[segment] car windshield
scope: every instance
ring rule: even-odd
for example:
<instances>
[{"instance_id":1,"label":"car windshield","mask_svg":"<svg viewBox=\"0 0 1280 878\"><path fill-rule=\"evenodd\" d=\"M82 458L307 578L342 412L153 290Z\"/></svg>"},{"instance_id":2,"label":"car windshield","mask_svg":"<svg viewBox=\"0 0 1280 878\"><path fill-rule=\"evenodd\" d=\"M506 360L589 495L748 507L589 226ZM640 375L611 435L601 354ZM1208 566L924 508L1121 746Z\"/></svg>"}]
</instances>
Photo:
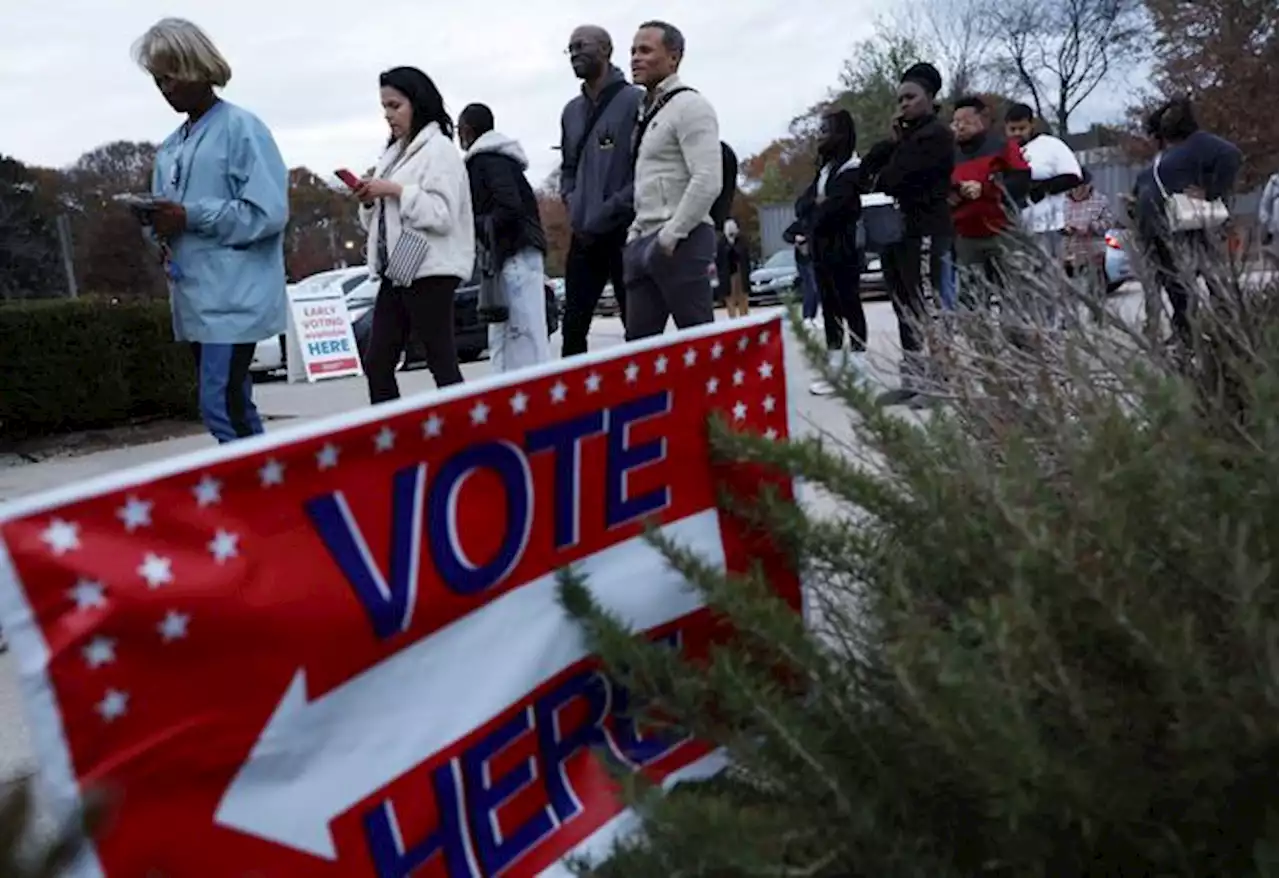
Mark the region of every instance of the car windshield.
<instances>
[{"instance_id":1,"label":"car windshield","mask_svg":"<svg viewBox=\"0 0 1280 878\"><path fill-rule=\"evenodd\" d=\"M796 264L793 250L789 249L784 249L775 253L766 261L762 267L767 268L794 268Z\"/></svg>"}]
</instances>

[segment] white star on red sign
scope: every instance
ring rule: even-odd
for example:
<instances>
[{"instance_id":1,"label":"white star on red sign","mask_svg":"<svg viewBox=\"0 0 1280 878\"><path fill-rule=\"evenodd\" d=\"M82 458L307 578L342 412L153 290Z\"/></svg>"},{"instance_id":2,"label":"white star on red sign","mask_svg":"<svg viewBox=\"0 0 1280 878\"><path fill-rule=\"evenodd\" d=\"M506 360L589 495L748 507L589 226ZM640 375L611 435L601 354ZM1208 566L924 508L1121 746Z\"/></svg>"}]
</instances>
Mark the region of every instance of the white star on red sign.
<instances>
[{"instance_id":1,"label":"white star on red sign","mask_svg":"<svg viewBox=\"0 0 1280 878\"><path fill-rule=\"evenodd\" d=\"M82 649L82 654L86 663L90 669L95 669L115 661L115 641L105 636L97 636Z\"/></svg>"},{"instance_id":2,"label":"white star on red sign","mask_svg":"<svg viewBox=\"0 0 1280 878\"><path fill-rule=\"evenodd\" d=\"M655 374L661 375L666 373L668 364L668 358L664 355L660 355L655 361Z\"/></svg>"},{"instance_id":3,"label":"white star on red sign","mask_svg":"<svg viewBox=\"0 0 1280 878\"><path fill-rule=\"evenodd\" d=\"M284 478L284 465L273 459L269 459L259 471L260 480L262 487L266 487L283 484Z\"/></svg>"},{"instance_id":4,"label":"white star on red sign","mask_svg":"<svg viewBox=\"0 0 1280 878\"><path fill-rule=\"evenodd\" d=\"M41 539L49 546L51 552L57 557L80 547L79 530L79 525L55 517L41 535Z\"/></svg>"},{"instance_id":5,"label":"white star on red sign","mask_svg":"<svg viewBox=\"0 0 1280 878\"><path fill-rule=\"evenodd\" d=\"M186 637L190 619L189 615L170 610L157 626L158 631L165 642L169 642Z\"/></svg>"},{"instance_id":6,"label":"white star on red sign","mask_svg":"<svg viewBox=\"0 0 1280 878\"><path fill-rule=\"evenodd\" d=\"M684 352L683 360L686 367L692 367L697 361L697 350L691 347Z\"/></svg>"},{"instance_id":7,"label":"white star on red sign","mask_svg":"<svg viewBox=\"0 0 1280 878\"><path fill-rule=\"evenodd\" d=\"M711 355L713 360L718 360L722 355L724 348L721 342L717 341L711 348Z\"/></svg>"},{"instance_id":8,"label":"white star on red sign","mask_svg":"<svg viewBox=\"0 0 1280 878\"><path fill-rule=\"evenodd\" d=\"M767 440L773 441L778 438L778 433L776 429L770 427L765 431L764 436Z\"/></svg>"},{"instance_id":9,"label":"white star on red sign","mask_svg":"<svg viewBox=\"0 0 1280 878\"><path fill-rule=\"evenodd\" d=\"M219 502L221 498L221 482L206 474L192 489L199 507L205 507Z\"/></svg>"},{"instance_id":10,"label":"white star on red sign","mask_svg":"<svg viewBox=\"0 0 1280 878\"><path fill-rule=\"evenodd\" d=\"M599 391L602 379L598 373L592 372L587 378L585 382L585 388L588 393L595 393Z\"/></svg>"},{"instance_id":11,"label":"white star on red sign","mask_svg":"<svg viewBox=\"0 0 1280 878\"><path fill-rule=\"evenodd\" d=\"M422 427L424 438L435 438L440 436L443 428L443 419L433 412L423 423Z\"/></svg>"},{"instance_id":12,"label":"white star on red sign","mask_svg":"<svg viewBox=\"0 0 1280 878\"><path fill-rule=\"evenodd\" d=\"M741 420L745 419L747 412L747 407L743 402L739 401L734 406L732 411L735 420Z\"/></svg>"},{"instance_id":13,"label":"white star on red sign","mask_svg":"<svg viewBox=\"0 0 1280 878\"><path fill-rule=\"evenodd\" d=\"M639 366L634 362L630 362L624 370L625 378L628 383L634 383L637 381L639 372Z\"/></svg>"},{"instance_id":14,"label":"white star on red sign","mask_svg":"<svg viewBox=\"0 0 1280 878\"><path fill-rule=\"evenodd\" d=\"M334 467L338 464L339 450L333 443L326 443L316 455L316 459L317 465L320 470L326 470Z\"/></svg>"},{"instance_id":15,"label":"white star on red sign","mask_svg":"<svg viewBox=\"0 0 1280 878\"><path fill-rule=\"evenodd\" d=\"M719 379L712 377L706 382L706 389L708 394L713 394L717 392L719 385Z\"/></svg>"},{"instance_id":16,"label":"white star on red sign","mask_svg":"<svg viewBox=\"0 0 1280 878\"><path fill-rule=\"evenodd\" d=\"M224 564L228 559L238 556L238 535L225 530L219 529L208 545L208 549L218 564Z\"/></svg>"},{"instance_id":17,"label":"white star on red sign","mask_svg":"<svg viewBox=\"0 0 1280 878\"><path fill-rule=\"evenodd\" d=\"M103 585L95 580L81 579L69 590L68 594L75 603L78 611L95 608L103 608L106 604Z\"/></svg>"},{"instance_id":18,"label":"white star on red sign","mask_svg":"<svg viewBox=\"0 0 1280 878\"><path fill-rule=\"evenodd\" d=\"M762 379L768 379L772 377L773 373L773 365L767 361L761 363L758 369L759 374Z\"/></svg>"},{"instance_id":19,"label":"white star on red sign","mask_svg":"<svg viewBox=\"0 0 1280 878\"><path fill-rule=\"evenodd\" d=\"M517 392L509 400L513 414L523 414L527 411L529 399L527 394L523 392Z\"/></svg>"},{"instance_id":20,"label":"white star on red sign","mask_svg":"<svg viewBox=\"0 0 1280 878\"><path fill-rule=\"evenodd\" d=\"M147 583L149 587L154 590L173 582L172 563L170 559L151 553L147 553L137 571Z\"/></svg>"},{"instance_id":21,"label":"white star on red sign","mask_svg":"<svg viewBox=\"0 0 1280 878\"><path fill-rule=\"evenodd\" d=\"M122 522L127 532L132 533L140 527L151 525L151 513L154 503L140 499L135 496L129 496L124 505L117 510L117 515Z\"/></svg>"},{"instance_id":22,"label":"white star on red sign","mask_svg":"<svg viewBox=\"0 0 1280 878\"><path fill-rule=\"evenodd\" d=\"M564 403L567 393L567 386L562 382L558 381L550 388L550 397L553 404Z\"/></svg>"},{"instance_id":23,"label":"white star on red sign","mask_svg":"<svg viewBox=\"0 0 1280 878\"><path fill-rule=\"evenodd\" d=\"M103 699L96 706L96 710L106 722L110 723L127 713L128 701L128 694L117 689L109 689Z\"/></svg>"},{"instance_id":24,"label":"white star on red sign","mask_svg":"<svg viewBox=\"0 0 1280 878\"><path fill-rule=\"evenodd\" d=\"M767 395L762 401L762 405L766 413L771 413L775 410L776 404L775 398L771 395Z\"/></svg>"},{"instance_id":25,"label":"white star on red sign","mask_svg":"<svg viewBox=\"0 0 1280 878\"><path fill-rule=\"evenodd\" d=\"M385 426L375 435L375 452L379 453L391 450L394 446L396 438L396 434L389 426Z\"/></svg>"},{"instance_id":26,"label":"white star on red sign","mask_svg":"<svg viewBox=\"0 0 1280 878\"><path fill-rule=\"evenodd\" d=\"M763 329L760 333L758 337L759 343L763 345L767 344L771 336L771 332L767 329Z\"/></svg>"},{"instance_id":27,"label":"white star on red sign","mask_svg":"<svg viewBox=\"0 0 1280 878\"><path fill-rule=\"evenodd\" d=\"M749 344L749 340L747 336L743 335L738 342L737 347L740 352L746 350Z\"/></svg>"},{"instance_id":28,"label":"white star on red sign","mask_svg":"<svg viewBox=\"0 0 1280 878\"><path fill-rule=\"evenodd\" d=\"M471 410L470 415L471 421L473 425L481 425L487 423L488 418L490 411L490 407L482 401L478 401Z\"/></svg>"},{"instance_id":29,"label":"white star on red sign","mask_svg":"<svg viewBox=\"0 0 1280 878\"><path fill-rule=\"evenodd\" d=\"M745 372L740 369L734 371L732 378L734 386L740 386L744 383L745 377Z\"/></svg>"}]
</instances>

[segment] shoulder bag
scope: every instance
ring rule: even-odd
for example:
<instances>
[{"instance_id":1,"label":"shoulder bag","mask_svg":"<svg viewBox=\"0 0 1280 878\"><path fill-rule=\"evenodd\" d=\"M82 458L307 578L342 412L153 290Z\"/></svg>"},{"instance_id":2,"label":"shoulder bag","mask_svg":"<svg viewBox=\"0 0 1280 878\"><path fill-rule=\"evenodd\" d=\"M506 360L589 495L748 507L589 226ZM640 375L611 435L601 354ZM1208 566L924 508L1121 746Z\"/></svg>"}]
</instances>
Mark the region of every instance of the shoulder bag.
<instances>
[{"instance_id":1,"label":"shoulder bag","mask_svg":"<svg viewBox=\"0 0 1280 878\"><path fill-rule=\"evenodd\" d=\"M905 224L900 205L897 200L880 192L884 198L884 202L868 204L864 199L859 224L861 233L862 245L868 251L879 253L903 240L905 232ZM877 174L870 188L874 190L879 178Z\"/></svg>"},{"instance_id":2,"label":"shoulder bag","mask_svg":"<svg viewBox=\"0 0 1280 878\"><path fill-rule=\"evenodd\" d=\"M509 302L506 289L502 283L501 266L497 257L497 246L492 217L486 215L481 222L476 249L480 284L478 294L477 313L480 320L485 323L503 323L509 320Z\"/></svg>"},{"instance_id":3,"label":"shoulder bag","mask_svg":"<svg viewBox=\"0 0 1280 878\"><path fill-rule=\"evenodd\" d=\"M602 91L595 106L588 117L581 139L573 150L573 161L572 166L576 172L590 137L596 125L611 102L624 88L628 87L626 81L617 81Z\"/></svg>"},{"instance_id":4,"label":"shoulder bag","mask_svg":"<svg viewBox=\"0 0 1280 878\"><path fill-rule=\"evenodd\" d=\"M633 139L631 159L633 170L638 161L641 143L644 135L653 120L672 98L681 93L695 91L695 89L685 86L680 86L666 93L658 99L652 108L640 118Z\"/></svg>"},{"instance_id":5,"label":"shoulder bag","mask_svg":"<svg viewBox=\"0 0 1280 878\"><path fill-rule=\"evenodd\" d=\"M428 255L429 245L426 235L422 232L403 225L394 250L386 254L386 198L381 198L378 205L378 222L379 256L383 261L381 275L397 287L408 287L412 285ZM402 155L388 165L380 177L386 179L396 167L409 156Z\"/></svg>"},{"instance_id":6,"label":"shoulder bag","mask_svg":"<svg viewBox=\"0 0 1280 878\"><path fill-rule=\"evenodd\" d=\"M1185 193L1169 194L1162 181L1159 171L1162 155L1157 155L1153 163L1153 176L1162 197L1165 211L1165 218L1168 230L1172 232L1202 231L1219 228L1229 220L1229 211L1224 201L1220 199L1211 200L1193 197Z\"/></svg>"}]
</instances>

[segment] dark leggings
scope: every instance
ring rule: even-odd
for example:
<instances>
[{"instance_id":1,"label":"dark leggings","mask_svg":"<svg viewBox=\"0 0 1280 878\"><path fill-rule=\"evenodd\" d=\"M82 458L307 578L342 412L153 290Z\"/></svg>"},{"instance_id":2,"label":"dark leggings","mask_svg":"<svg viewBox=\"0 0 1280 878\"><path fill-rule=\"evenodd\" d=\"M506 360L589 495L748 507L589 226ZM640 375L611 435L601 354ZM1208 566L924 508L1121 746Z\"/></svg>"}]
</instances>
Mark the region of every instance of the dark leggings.
<instances>
[{"instance_id":1,"label":"dark leggings","mask_svg":"<svg viewBox=\"0 0 1280 878\"><path fill-rule=\"evenodd\" d=\"M907 236L897 243L886 247L882 255L882 264L885 280L898 322L901 347L905 355L922 352L924 345L922 333L927 314L924 301L922 271L922 238Z\"/></svg>"},{"instance_id":2,"label":"dark leggings","mask_svg":"<svg viewBox=\"0 0 1280 878\"><path fill-rule=\"evenodd\" d=\"M1151 242L1149 252L1153 259L1157 279L1164 290L1171 306L1172 316L1171 322L1175 335L1185 341L1191 340L1191 317L1197 292L1187 285L1195 284L1204 271L1204 266L1211 249L1208 237L1202 232L1183 232L1156 239ZM1212 295L1215 277L1206 276Z\"/></svg>"},{"instance_id":3,"label":"dark leggings","mask_svg":"<svg viewBox=\"0 0 1280 878\"><path fill-rule=\"evenodd\" d=\"M860 269L855 265L832 264L816 261L814 265L814 274L820 297L826 342L829 350L840 350L843 346L845 330L849 332L851 350L855 352L866 351L867 323L860 295Z\"/></svg>"},{"instance_id":4,"label":"dark leggings","mask_svg":"<svg viewBox=\"0 0 1280 878\"><path fill-rule=\"evenodd\" d=\"M408 288L399 288L384 280L379 290L374 309L372 326L364 363L371 403L375 404L400 398L396 370L405 351L411 333L424 344L428 366L439 388L462 382L454 338L454 294L461 281L455 277L436 276L418 279Z\"/></svg>"}]
</instances>

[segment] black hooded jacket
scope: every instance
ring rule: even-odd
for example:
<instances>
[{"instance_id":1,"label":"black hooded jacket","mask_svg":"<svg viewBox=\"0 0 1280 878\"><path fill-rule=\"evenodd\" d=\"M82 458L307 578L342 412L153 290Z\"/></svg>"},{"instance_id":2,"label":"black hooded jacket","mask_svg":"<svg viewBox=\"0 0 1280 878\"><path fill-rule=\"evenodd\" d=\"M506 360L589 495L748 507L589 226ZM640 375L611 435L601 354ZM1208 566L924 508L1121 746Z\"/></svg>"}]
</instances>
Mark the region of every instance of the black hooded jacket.
<instances>
[{"instance_id":1,"label":"black hooded jacket","mask_svg":"<svg viewBox=\"0 0 1280 878\"><path fill-rule=\"evenodd\" d=\"M524 173L528 163L518 142L491 130L478 138L467 151L466 161L469 177L477 235L483 234L485 217L491 218L496 240L496 260L500 264L524 249L533 248L546 253L546 239L540 220L536 197Z\"/></svg>"},{"instance_id":2,"label":"black hooded jacket","mask_svg":"<svg viewBox=\"0 0 1280 878\"><path fill-rule=\"evenodd\" d=\"M951 237L953 233L948 197L955 157L954 139L950 129L933 115L906 126L899 140L890 139L879 142L869 151L862 164L862 181L866 191L883 192L899 202L903 214L905 234L912 237Z\"/></svg>"}]
</instances>

